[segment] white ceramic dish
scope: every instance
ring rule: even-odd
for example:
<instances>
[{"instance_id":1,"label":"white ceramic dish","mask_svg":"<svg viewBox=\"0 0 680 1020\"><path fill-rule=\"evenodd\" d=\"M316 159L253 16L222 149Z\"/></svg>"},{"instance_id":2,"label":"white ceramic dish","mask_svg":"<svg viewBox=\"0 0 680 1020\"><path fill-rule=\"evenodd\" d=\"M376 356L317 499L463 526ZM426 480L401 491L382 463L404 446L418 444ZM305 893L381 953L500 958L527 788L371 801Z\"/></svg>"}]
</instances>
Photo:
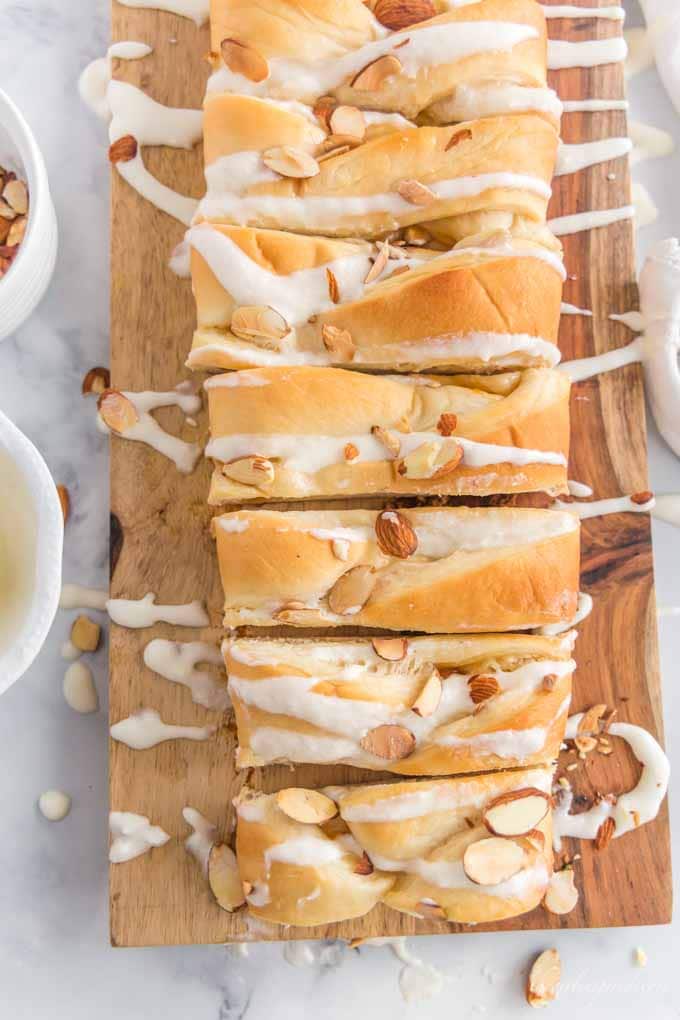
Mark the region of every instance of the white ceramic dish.
<instances>
[{"instance_id":1,"label":"white ceramic dish","mask_svg":"<svg viewBox=\"0 0 680 1020\"><path fill-rule=\"evenodd\" d=\"M14 333L33 311L44 294L52 276L56 259L58 235L56 216L50 192L45 163L29 126L15 105L0 88L0 164L14 170L27 181L30 201L27 231L10 269L0 280L0 340Z\"/></svg>"},{"instance_id":2,"label":"white ceramic dish","mask_svg":"<svg viewBox=\"0 0 680 1020\"><path fill-rule=\"evenodd\" d=\"M41 455L23 433L0 411L0 695L28 669L42 647L57 610L60 595L63 534L63 516L54 481Z\"/></svg>"}]
</instances>

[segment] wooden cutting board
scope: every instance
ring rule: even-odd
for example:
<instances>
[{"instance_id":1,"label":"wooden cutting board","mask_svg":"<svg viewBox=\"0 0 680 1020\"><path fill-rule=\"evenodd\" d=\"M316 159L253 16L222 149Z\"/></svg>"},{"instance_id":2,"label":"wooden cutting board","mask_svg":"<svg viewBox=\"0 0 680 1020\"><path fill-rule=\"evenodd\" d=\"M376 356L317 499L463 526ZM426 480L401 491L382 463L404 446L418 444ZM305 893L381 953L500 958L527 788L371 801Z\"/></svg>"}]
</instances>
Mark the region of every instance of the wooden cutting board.
<instances>
[{"instance_id":1,"label":"wooden cutting board","mask_svg":"<svg viewBox=\"0 0 680 1020\"><path fill-rule=\"evenodd\" d=\"M233 770L234 733L224 725L214 739L203 743L168 742L143 753L110 743L110 808L145 814L174 837L164 848L110 869L111 941L120 946L226 942L248 939L316 938L445 933L465 928L410 917L379 906L363 918L313 929L249 929L244 912L229 916L214 904L203 876L182 845L190 830L182 820L182 808L189 804L217 823L224 839L234 821L231 800L245 780ZM212 513L205 503L210 469L203 461L191 477L178 474L171 463L143 445L113 440L111 447L112 556L111 585L113 596L137 598L152 590L161 602L180 603L202 597L208 606L212 626L200 633L161 624L144 631L110 627L110 718L112 723L145 706L157 709L168 723L202 725L222 719L192 703L189 691L154 674L143 665L143 648L152 637L220 641L221 593L209 524ZM582 587L595 597L594 613L580 626L573 710L601 701L618 708L619 718L637 723L663 738L650 528L647 515L624 514L588 520L583 525ZM114 386L132 390L167 390L190 375L183 366L191 341L194 311L189 282L178 280L167 268L168 253L182 237L182 226L140 198L113 171L111 217L111 366ZM475 929L547 929L665 923L671 918L670 842L666 804L655 822L614 842L599 855L588 841L570 848L583 854L576 873L581 895L577 909L559 919L540 909L510 922ZM631 366L573 387L570 477L590 483L600 498L647 489L645 418L641 369ZM566 301L594 310L594 318L564 316L559 340L564 360L606 351L630 341L626 328L608 321L608 315L636 306L633 224L627 222L565 238ZM122 7L113 0L112 39L146 41L155 52L139 62L114 61L114 75L140 86L164 104L200 107L207 71L208 29L167 13ZM629 201L628 166L621 160L556 180L550 216L623 205ZM612 757L593 755L570 778L578 793L619 792L633 785L639 768L618 740ZM146 165L167 184L186 194L202 194L201 147L192 153L163 148L144 150ZM563 98L623 96L622 66L555 73L552 84ZM624 112L565 115L562 130L565 141L583 141L626 133ZM374 781L381 775L343 767L304 766L294 769L298 785ZM617 34L622 28L617 22L587 19L549 22L551 37L575 40ZM254 772L250 783L270 791L292 783L290 769L274 767ZM160 423L188 439L196 438L175 408L158 412ZM205 412L200 417L200 438L208 432Z\"/></svg>"}]
</instances>

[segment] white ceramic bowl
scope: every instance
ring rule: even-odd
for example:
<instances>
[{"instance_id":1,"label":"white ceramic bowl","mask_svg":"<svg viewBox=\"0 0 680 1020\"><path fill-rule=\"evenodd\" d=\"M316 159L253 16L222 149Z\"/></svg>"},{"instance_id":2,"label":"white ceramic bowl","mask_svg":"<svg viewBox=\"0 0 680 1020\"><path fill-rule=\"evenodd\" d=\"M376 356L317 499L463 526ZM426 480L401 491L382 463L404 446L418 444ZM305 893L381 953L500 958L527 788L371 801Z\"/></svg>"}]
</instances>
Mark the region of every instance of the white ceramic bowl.
<instances>
[{"instance_id":1,"label":"white ceramic bowl","mask_svg":"<svg viewBox=\"0 0 680 1020\"><path fill-rule=\"evenodd\" d=\"M63 516L54 481L41 455L23 433L0 411L0 695L28 669L42 647L55 615L60 598L63 536Z\"/></svg>"},{"instance_id":2,"label":"white ceramic bowl","mask_svg":"<svg viewBox=\"0 0 680 1020\"><path fill-rule=\"evenodd\" d=\"M52 276L56 259L58 235L56 215L50 193L45 163L29 126L15 105L0 88L0 165L6 165L5 160L27 181L30 201L27 230L11 268L0 280L0 340L14 333L33 311L44 294Z\"/></svg>"}]
</instances>

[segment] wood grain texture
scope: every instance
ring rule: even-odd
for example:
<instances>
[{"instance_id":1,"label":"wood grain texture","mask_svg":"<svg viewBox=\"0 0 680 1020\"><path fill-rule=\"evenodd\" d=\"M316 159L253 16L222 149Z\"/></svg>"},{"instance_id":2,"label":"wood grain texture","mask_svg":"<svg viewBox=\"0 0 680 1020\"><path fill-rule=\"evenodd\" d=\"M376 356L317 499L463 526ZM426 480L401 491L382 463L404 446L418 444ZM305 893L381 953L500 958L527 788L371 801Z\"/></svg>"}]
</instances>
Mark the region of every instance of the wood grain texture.
<instances>
[{"instance_id":1,"label":"wood grain texture","mask_svg":"<svg viewBox=\"0 0 680 1020\"><path fill-rule=\"evenodd\" d=\"M110 871L111 941L118 946L221 942L239 940L409 935L466 930L458 926L418 920L380 907L362 919L315 929L249 928L245 914L228 915L217 908L196 865L181 845L189 830L182 820L181 809L190 804L218 823L221 837L227 837L233 820L232 798L245 780L233 770L233 733L225 726L207 743L171 742L141 753L110 743L110 807L145 814L175 837L164 847ZM219 718L192 703L189 691L160 678L142 665L143 648L152 637L220 640L221 595L205 500L210 472L205 462L190 477L179 475L168 461L141 445L112 441L111 494L115 541L111 581L113 596L140 597L153 590L161 601L175 603L204 598L213 624L202 633L161 625L140 632L111 626L110 716L113 723L142 707L155 707L167 722L201 725ZM583 525L583 588L595 597L595 611L579 630L574 710L602 701L618 708L620 718L641 724L662 738L662 724L649 519L630 514L588 520ZM117 388L166 390L189 375L182 366L190 345L194 313L188 281L178 281L166 267L168 253L181 237L182 227L144 202L112 172L111 309L111 375ZM576 874L582 897L576 910L561 919L539 910L493 929L534 929L664 923L671 917L670 845L666 805L655 822L610 844L606 852L595 854L591 843L571 847L584 855ZM647 488L644 406L641 371L637 365L574 386L570 477L589 482L601 497ZM564 360L600 352L628 343L631 334L606 316L636 306L632 223L565 238L566 301L594 310L594 319L565 316L559 338ZM140 62L114 65L114 75L142 86L161 102L199 107L208 70L201 57L208 50L208 32L187 20L156 11L127 9L113 2L112 39L136 39L153 44L154 53ZM557 180L550 216L626 204L629 192L628 169L621 160ZM639 768L619 741L611 758L593 755L571 778L578 795L629 788ZM201 154L155 148L144 152L145 162L163 181L186 193L201 194ZM564 98L622 96L621 66L560 72L552 82ZM565 115L562 133L567 142L626 133L624 113ZM301 766L294 771L299 786L381 779L379 775L342 767ZM620 32L618 23L580 19L550 22L552 37L583 39ZM292 783L289 769L276 766L252 775L252 784L270 791ZM174 409L158 413L160 424L178 430L181 416ZM202 413L199 431L203 439L208 427ZM184 438L195 438L195 431L185 426Z\"/></svg>"}]
</instances>

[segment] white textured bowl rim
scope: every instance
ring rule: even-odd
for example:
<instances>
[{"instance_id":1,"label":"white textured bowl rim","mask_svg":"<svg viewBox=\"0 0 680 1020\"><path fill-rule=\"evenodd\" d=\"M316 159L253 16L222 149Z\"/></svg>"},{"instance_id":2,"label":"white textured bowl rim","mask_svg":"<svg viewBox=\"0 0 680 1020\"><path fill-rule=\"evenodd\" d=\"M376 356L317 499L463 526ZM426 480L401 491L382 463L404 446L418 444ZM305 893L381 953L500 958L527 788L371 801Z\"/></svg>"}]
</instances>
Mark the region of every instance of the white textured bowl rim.
<instances>
[{"instance_id":1,"label":"white textured bowl rim","mask_svg":"<svg viewBox=\"0 0 680 1020\"><path fill-rule=\"evenodd\" d=\"M41 455L28 438L0 411L0 445L23 475L33 502L37 523L34 591L29 610L20 628L19 638L4 654L0 654L0 695L26 672L42 647L57 611L61 589L63 533L63 514L54 481Z\"/></svg>"}]
</instances>

